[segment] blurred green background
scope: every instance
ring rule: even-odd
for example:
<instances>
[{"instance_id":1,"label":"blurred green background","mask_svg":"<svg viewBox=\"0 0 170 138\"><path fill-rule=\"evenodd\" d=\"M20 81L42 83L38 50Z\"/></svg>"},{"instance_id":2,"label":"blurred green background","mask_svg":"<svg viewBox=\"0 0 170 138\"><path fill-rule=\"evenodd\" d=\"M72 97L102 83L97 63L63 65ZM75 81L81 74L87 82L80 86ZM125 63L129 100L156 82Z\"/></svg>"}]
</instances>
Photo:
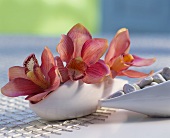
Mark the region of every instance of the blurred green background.
<instances>
[{"instance_id":1,"label":"blurred green background","mask_svg":"<svg viewBox=\"0 0 170 138\"><path fill-rule=\"evenodd\" d=\"M48 35L57 35L67 33L71 27L77 23L82 23L90 32L94 33L98 33L99 29L99 17L99 4L98 0L0 0L0 34L15 34Z\"/></svg>"},{"instance_id":2,"label":"blurred green background","mask_svg":"<svg viewBox=\"0 0 170 138\"><path fill-rule=\"evenodd\" d=\"M114 34L119 28L125 27L129 29L131 33L170 33L170 26L169 28L170 20L170 7L169 9L170 1L168 0L162 0L160 3L160 0L97 0L0 0L0 35L8 34L12 35L14 34L25 35L55 35L66 34L72 26L78 23L82 24L93 34Z\"/></svg>"}]
</instances>

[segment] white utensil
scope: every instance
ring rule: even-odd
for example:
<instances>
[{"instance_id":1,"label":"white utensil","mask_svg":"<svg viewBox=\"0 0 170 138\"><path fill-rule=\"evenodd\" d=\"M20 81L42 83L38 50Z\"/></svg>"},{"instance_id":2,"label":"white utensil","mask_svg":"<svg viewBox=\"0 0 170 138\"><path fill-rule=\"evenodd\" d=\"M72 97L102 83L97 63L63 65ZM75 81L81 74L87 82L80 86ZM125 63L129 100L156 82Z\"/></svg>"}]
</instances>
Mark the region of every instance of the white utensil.
<instances>
[{"instance_id":1,"label":"white utensil","mask_svg":"<svg viewBox=\"0 0 170 138\"><path fill-rule=\"evenodd\" d=\"M160 83L160 84L141 89L134 92L129 93L121 96L109 99L103 99L99 101L100 106L105 107L117 108L129 110L141 113L154 117L170 117L170 81L165 81L167 82ZM157 72L158 73L161 71Z\"/></svg>"}]
</instances>

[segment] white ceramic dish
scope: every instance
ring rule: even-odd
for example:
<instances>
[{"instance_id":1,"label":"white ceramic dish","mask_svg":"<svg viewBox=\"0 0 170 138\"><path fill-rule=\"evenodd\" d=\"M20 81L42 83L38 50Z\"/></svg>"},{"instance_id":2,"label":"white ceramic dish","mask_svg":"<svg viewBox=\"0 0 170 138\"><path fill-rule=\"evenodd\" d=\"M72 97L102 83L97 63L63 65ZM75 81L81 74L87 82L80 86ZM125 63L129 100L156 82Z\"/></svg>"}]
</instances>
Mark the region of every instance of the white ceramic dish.
<instances>
[{"instance_id":1,"label":"white ceramic dish","mask_svg":"<svg viewBox=\"0 0 170 138\"><path fill-rule=\"evenodd\" d=\"M55 91L50 94L44 99L36 104L29 104L30 107L37 115L46 120L52 121L53 120L62 120L74 118L79 117L90 114L96 111L98 104L99 99L109 96L110 94L115 92L118 90L122 89L123 85L128 82L126 80L118 79L110 79L110 78L105 81L101 83L97 84L86 84L81 81L73 81L75 82L70 81L66 82Z\"/></svg>"},{"instance_id":2,"label":"white ceramic dish","mask_svg":"<svg viewBox=\"0 0 170 138\"><path fill-rule=\"evenodd\" d=\"M127 94L115 98L109 99L104 99L100 100L100 106L107 107L124 109L133 111L141 113L154 117L170 117L170 81L166 81L166 82L156 85L152 86Z\"/></svg>"}]
</instances>

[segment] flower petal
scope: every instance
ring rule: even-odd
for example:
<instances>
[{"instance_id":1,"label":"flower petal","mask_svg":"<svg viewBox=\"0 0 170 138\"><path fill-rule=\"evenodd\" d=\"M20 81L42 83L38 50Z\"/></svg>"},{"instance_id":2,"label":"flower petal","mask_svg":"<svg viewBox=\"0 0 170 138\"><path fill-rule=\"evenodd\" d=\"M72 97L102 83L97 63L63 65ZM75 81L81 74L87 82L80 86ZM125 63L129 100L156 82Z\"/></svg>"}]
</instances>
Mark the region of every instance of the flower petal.
<instances>
[{"instance_id":1,"label":"flower petal","mask_svg":"<svg viewBox=\"0 0 170 138\"><path fill-rule=\"evenodd\" d=\"M26 68L25 67L15 66L10 68L9 67L8 76L9 74L9 79L10 81L16 78L23 78L27 79L27 77L25 73Z\"/></svg>"},{"instance_id":2,"label":"flower petal","mask_svg":"<svg viewBox=\"0 0 170 138\"><path fill-rule=\"evenodd\" d=\"M3 87L1 89L2 94L3 94L10 97L14 97L28 95L35 94L39 93L43 91L43 89L31 81L26 79L21 78L17 78L15 79L14 79L9 82Z\"/></svg>"},{"instance_id":3,"label":"flower petal","mask_svg":"<svg viewBox=\"0 0 170 138\"><path fill-rule=\"evenodd\" d=\"M98 60L100 61L87 68L86 72L86 76L83 78L83 82L91 84L92 83L98 83L102 81L105 77L106 76L110 74L110 70L108 66L101 60Z\"/></svg>"},{"instance_id":4,"label":"flower petal","mask_svg":"<svg viewBox=\"0 0 170 138\"><path fill-rule=\"evenodd\" d=\"M48 47L45 47L44 51L42 52L41 61L42 59L41 69L43 73L44 74L47 81L49 82L49 78L48 73L50 70L55 64L54 58L53 55Z\"/></svg>"},{"instance_id":5,"label":"flower petal","mask_svg":"<svg viewBox=\"0 0 170 138\"><path fill-rule=\"evenodd\" d=\"M157 60L154 58L147 59L139 57L135 55L133 55L134 61L133 59L132 66L142 67L140 66L148 66L152 64Z\"/></svg>"},{"instance_id":6,"label":"flower petal","mask_svg":"<svg viewBox=\"0 0 170 138\"><path fill-rule=\"evenodd\" d=\"M58 68L58 72L60 79L62 83L67 82L65 81L69 80L68 71L66 67L64 67L62 60L61 61L60 57L56 56L58 57L55 57L56 64Z\"/></svg>"},{"instance_id":7,"label":"flower petal","mask_svg":"<svg viewBox=\"0 0 170 138\"><path fill-rule=\"evenodd\" d=\"M70 37L66 35L62 35L61 41L60 42L57 47L57 52L59 53L62 60L63 61L67 62L67 64L70 60L72 56L74 50L74 46L72 41Z\"/></svg>"},{"instance_id":8,"label":"flower petal","mask_svg":"<svg viewBox=\"0 0 170 138\"><path fill-rule=\"evenodd\" d=\"M153 74L153 71L152 71L149 73L148 74L136 71L132 70L126 70L121 72L117 75L120 76L126 76L132 78L143 78L149 76Z\"/></svg>"},{"instance_id":9,"label":"flower petal","mask_svg":"<svg viewBox=\"0 0 170 138\"><path fill-rule=\"evenodd\" d=\"M43 92L42 93L30 95L26 97L26 100L28 100L32 103L34 104L42 100L43 99L50 93L58 88L60 84L60 80L57 73L57 67L55 66L52 68L51 69L48 74L50 78L50 87Z\"/></svg>"},{"instance_id":10,"label":"flower petal","mask_svg":"<svg viewBox=\"0 0 170 138\"><path fill-rule=\"evenodd\" d=\"M82 24L79 23L77 24L71 28L69 32L67 34L72 40L74 45L74 49L73 58L79 57L81 56L81 52L83 44L88 40L92 38L91 34L89 32Z\"/></svg>"},{"instance_id":11,"label":"flower petal","mask_svg":"<svg viewBox=\"0 0 170 138\"><path fill-rule=\"evenodd\" d=\"M49 91L45 91L45 92L34 95L27 96L25 99L28 100L33 104L37 103L45 98L50 92Z\"/></svg>"},{"instance_id":12,"label":"flower petal","mask_svg":"<svg viewBox=\"0 0 170 138\"><path fill-rule=\"evenodd\" d=\"M67 63L67 66L66 66L68 70L68 74L71 80L77 80L81 79L85 76L85 72L87 68L87 64L86 66L85 61L84 63L80 57L79 58L75 58L70 61L68 65Z\"/></svg>"},{"instance_id":13,"label":"flower petal","mask_svg":"<svg viewBox=\"0 0 170 138\"><path fill-rule=\"evenodd\" d=\"M86 42L83 46L81 54L83 61L89 66L96 63L105 52L108 47L108 41L106 39L98 38L94 38L96 39L91 39L87 41Z\"/></svg>"},{"instance_id":14,"label":"flower petal","mask_svg":"<svg viewBox=\"0 0 170 138\"><path fill-rule=\"evenodd\" d=\"M111 71L111 77L114 79L118 74L119 73L113 70L109 70Z\"/></svg>"},{"instance_id":15,"label":"flower petal","mask_svg":"<svg viewBox=\"0 0 170 138\"><path fill-rule=\"evenodd\" d=\"M124 53L128 53L130 48L130 39L128 29L124 28L121 29L117 32L115 36L112 40L110 44L110 46L108 52L106 54L105 58L105 62L110 65L111 64L110 61L112 58L115 58L123 54Z\"/></svg>"},{"instance_id":16,"label":"flower petal","mask_svg":"<svg viewBox=\"0 0 170 138\"><path fill-rule=\"evenodd\" d=\"M50 91L54 90L58 88L60 84L60 79L57 72L58 70L57 66L55 66L52 68L51 69L48 74L50 79L50 87L49 90L50 88L49 92Z\"/></svg>"}]
</instances>

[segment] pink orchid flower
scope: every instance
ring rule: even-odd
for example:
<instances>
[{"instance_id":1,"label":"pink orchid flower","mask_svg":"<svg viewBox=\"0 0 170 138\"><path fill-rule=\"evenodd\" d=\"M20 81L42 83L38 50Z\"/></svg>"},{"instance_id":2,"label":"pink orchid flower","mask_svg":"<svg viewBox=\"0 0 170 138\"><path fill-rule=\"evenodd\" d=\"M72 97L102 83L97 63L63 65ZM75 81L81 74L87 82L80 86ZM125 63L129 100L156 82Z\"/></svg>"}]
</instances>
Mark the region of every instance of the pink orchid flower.
<instances>
[{"instance_id":1,"label":"pink orchid flower","mask_svg":"<svg viewBox=\"0 0 170 138\"><path fill-rule=\"evenodd\" d=\"M109 49L105 57L105 63L109 65L111 72L112 79L118 75L119 76L125 76L135 78L145 77L153 73L152 71L148 74L132 70L127 70L132 66L140 67L143 66L148 66L154 63L156 59L155 58L147 59L139 57L138 56L129 54L130 46L130 39L128 30L125 28L121 28L116 34L112 41L111 41Z\"/></svg>"},{"instance_id":2,"label":"pink orchid flower","mask_svg":"<svg viewBox=\"0 0 170 138\"><path fill-rule=\"evenodd\" d=\"M51 92L58 88L60 84L60 79L57 72L58 72L57 67L55 64L55 61L51 52L46 46L41 57L42 64L39 66L38 62L34 54L31 54L24 62L24 67L16 66L9 68L9 82L3 87L1 89L2 94L11 97L23 96L27 95L26 99L33 103L37 103L41 100Z\"/></svg>"},{"instance_id":3,"label":"pink orchid flower","mask_svg":"<svg viewBox=\"0 0 170 138\"><path fill-rule=\"evenodd\" d=\"M110 71L108 67L104 62L103 60L100 60L101 57L105 52L108 46L108 43L106 39L98 38L92 38L91 34L89 32L84 26L80 24L76 24L76 25L72 27L70 31L66 35L62 35L61 41L60 42L57 47L57 50L60 55L61 60L65 62L66 62L66 67L68 71L68 75L71 80L77 80L82 79L83 82L88 83L97 83L102 81L106 75L110 74Z\"/></svg>"}]
</instances>

